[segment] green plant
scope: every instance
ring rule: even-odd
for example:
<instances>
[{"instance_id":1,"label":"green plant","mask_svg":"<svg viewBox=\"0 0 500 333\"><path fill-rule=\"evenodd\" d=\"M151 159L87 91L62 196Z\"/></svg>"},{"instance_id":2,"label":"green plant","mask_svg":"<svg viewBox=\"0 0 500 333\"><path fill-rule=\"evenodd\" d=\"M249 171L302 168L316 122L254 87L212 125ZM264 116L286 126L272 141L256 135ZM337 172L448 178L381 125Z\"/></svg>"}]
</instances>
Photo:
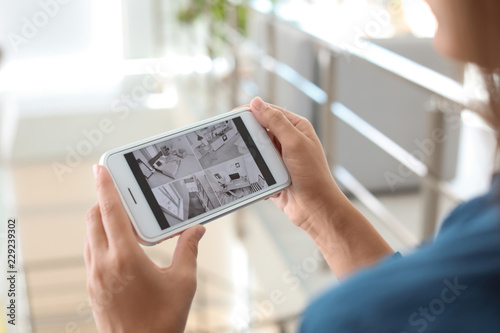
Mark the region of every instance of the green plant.
<instances>
[{"instance_id":1,"label":"green plant","mask_svg":"<svg viewBox=\"0 0 500 333\"><path fill-rule=\"evenodd\" d=\"M202 18L207 18L209 21L209 39L207 42L207 50L211 58L214 58L223 46L228 43L227 30L227 24L232 25L241 35L246 35L246 28L248 12L243 0L239 3L227 0L213 0L209 1L197 0L188 0L185 6L179 11L177 16L179 21L188 24L192 24L196 21ZM230 10L235 11L230 14Z\"/></svg>"}]
</instances>

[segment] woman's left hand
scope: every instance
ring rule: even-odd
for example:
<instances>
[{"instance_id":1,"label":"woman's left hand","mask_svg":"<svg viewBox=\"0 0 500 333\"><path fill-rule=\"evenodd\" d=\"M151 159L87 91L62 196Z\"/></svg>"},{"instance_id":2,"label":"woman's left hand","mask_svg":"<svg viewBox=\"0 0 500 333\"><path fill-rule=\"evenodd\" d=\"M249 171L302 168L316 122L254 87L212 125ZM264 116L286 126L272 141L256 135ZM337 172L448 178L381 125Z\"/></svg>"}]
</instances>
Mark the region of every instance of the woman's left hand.
<instances>
[{"instance_id":1,"label":"woman's left hand","mask_svg":"<svg viewBox=\"0 0 500 333\"><path fill-rule=\"evenodd\" d=\"M85 260L87 271L87 286L90 296L96 324L99 332L183 332L197 284L196 275L198 243L205 231L204 226L195 226L184 231L178 241L171 265L165 268L159 267L151 261L138 244L133 228L108 171L103 166L94 166L98 198L98 203L89 210L87 216L87 233L85 241Z\"/></svg>"}]
</instances>

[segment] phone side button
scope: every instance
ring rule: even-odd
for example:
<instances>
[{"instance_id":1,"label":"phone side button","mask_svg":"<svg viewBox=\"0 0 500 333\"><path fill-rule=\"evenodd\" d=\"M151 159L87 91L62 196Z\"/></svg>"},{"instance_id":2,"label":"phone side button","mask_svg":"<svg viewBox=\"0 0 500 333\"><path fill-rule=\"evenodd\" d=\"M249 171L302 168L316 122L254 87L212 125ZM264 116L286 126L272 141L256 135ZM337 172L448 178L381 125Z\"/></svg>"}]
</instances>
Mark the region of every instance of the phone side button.
<instances>
[{"instance_id":1,"label":"phone side button","mask_svg":"<svg viewBox=\"0 0 500 333\"><path fill-rule=\"evenodd\" d=\"M135 204L137 205L137 202L130 189L129 187L128 190Z\"/></svg>"}]
</instances>

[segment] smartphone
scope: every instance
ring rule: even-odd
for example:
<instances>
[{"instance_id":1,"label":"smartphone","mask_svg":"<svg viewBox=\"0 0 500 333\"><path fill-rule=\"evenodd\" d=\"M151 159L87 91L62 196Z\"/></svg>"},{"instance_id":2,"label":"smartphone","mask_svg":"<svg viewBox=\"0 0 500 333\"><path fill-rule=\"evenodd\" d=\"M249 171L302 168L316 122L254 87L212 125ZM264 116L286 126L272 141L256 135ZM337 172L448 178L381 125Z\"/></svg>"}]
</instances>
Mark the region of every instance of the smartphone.
<instances>
[{"instance_id":1,"label":"smartphone","mask_svg":"<svg viewBox=\"0 0 500 333\"><path fill-rule=\"evenodd\" d=\"M248 108L242 108L231 112L173 131L106 152L100 159L100 163L108 169L141 242L146 245L153 245L178 234L185 229L196 224L206 223L251 203L271 196L283 190L291 184L291 178L278 152L271 141L265 128L261 126Z\"/></svg>"}]
</instances>

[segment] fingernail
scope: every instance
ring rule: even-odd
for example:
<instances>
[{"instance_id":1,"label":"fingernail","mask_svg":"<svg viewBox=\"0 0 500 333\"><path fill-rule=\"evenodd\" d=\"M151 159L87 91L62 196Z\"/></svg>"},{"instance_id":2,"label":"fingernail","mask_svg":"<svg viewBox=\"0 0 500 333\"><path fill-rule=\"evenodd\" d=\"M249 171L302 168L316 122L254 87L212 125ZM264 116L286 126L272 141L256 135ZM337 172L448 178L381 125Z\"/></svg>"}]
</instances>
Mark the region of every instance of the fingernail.
<instances>
[{"instance_id":1,"label":"fingernail","mask_svg":"<svg viewBox=\"0 0 500 333\"><path fill-rule=\"evenodd\" d=\"M253 104L256 110L257 111L261 112L264 111L267 105L266 104L260 97L258 97L254 98L252 105Z\"/></svg>"},{"instance_id":2,"label":"fingernail","mask_svg":"<svg viewBox=\"0 0 500 333\"><path fill-rule=\"evenodd\" d=\"M93 168L94 177L97 177L99 173L100 169L96 163L95 165L94 163Z\"/></svg>"},{"instance_id":3,"label":"fingernail","mask_svg":"<svg viewBox=\"0 0 500 333\"><path fill-rule=\"evenodd\" d=\"M201 239L205 233L206 232L206 228L203 226L199 225L196 230L196 234L198 241L201 240Z\"/></svg>"}]
</instances>

